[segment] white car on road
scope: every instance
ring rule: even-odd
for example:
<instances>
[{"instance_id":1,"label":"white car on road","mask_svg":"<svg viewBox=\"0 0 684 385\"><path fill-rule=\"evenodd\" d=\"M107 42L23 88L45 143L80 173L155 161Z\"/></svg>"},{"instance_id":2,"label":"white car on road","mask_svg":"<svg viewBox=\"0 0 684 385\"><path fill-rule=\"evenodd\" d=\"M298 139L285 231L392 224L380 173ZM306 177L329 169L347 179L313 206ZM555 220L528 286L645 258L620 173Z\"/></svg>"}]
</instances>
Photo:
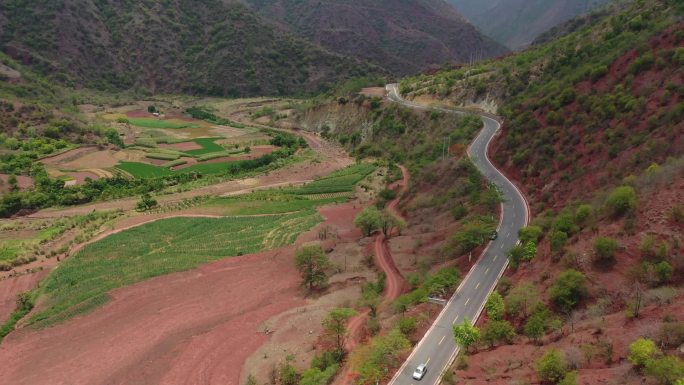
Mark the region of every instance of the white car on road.
<instances>
[{"instance_id":1,"label":"white car on road","mask_svg":"<svg viewBox=\"0 0 684 385\"><path fill-rule=\"evenodd\" d=\"M414 380L421 380L424 376L427 370L426 364L420 364L415 370L412 376Z\"/></svg>"}]
</instances>

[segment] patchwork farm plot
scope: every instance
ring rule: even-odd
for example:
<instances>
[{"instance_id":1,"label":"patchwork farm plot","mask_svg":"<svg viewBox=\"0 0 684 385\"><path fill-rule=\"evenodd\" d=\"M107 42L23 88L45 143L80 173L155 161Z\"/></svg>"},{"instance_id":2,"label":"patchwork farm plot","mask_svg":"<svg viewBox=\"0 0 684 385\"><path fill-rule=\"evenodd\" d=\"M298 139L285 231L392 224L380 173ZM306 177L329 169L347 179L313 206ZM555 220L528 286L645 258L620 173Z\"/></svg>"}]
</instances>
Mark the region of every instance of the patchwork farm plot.
<instances>
[{"instance_id":1,"label":"patchwork farm plot","mask_svg":"<svg viewBox=\"0 0 684 385\"><path fill-rule=\"evenodd\" d=\"M90 310L108 301L107 291L153 277L192 268L217 259L250 253L291 244L301 232L309 229L322 219L315 210L305 210L291 214L279 214L268 216L247 216L212 218L171 218L150 223L115 234L85 247L75 255L67 260L49 276L41 290L49 297L45 308L30 319L31 324L48 325Z\"/></svg>"},{"instance_id":2,"label":"patchwork farm plot","mask_svg":"<svg viewBox=\"0 0 684 385\"><path fill-rule=\"evenodd\" d=\"M40 290L46 297L45 305L28 322L43 327L88 311L106 302L109 298L107 293L114 289L156 276L190 269L204 263L227 257L242 255L293 244L300 234L312 228L322 220L315 207L346 200L348 195L331 196L327 193L310 195L311 191L330 190L329 186L349 194L353 191L354 185L371 173L376 167L371 164L356 164L312 183L315 188L269 190L238 197L213 198L201 204L199 208L210 208L215 215L231 215L220 217L177 217L158 220L114 234L86 246L55 269Z\"/></svg>"}]
</instances>

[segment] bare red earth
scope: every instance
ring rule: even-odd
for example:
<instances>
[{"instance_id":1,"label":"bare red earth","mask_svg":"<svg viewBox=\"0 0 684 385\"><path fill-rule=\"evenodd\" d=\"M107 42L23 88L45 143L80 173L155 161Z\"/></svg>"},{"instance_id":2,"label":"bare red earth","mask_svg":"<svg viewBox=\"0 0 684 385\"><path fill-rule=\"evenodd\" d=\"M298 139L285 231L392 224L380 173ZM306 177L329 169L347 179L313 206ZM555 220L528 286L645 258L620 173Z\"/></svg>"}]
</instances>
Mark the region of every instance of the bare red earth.
<instances>
[{"instance_id":1,"label":"bare red earth","mask_svg":"<svg viewBox=\"0 0 684 385\"><path fill-rule=\"evenodd\" d=\"M259 324L276 314L305 303L298 294L299 277L292 263L294 247L223 260L189 271L156 278L114 291L111 302L94 312L60 325L37 331L23 329L9 335L0 347L0 360L3 364L3 374L0 378L1 384L238 384L241 367L245 359L268 338L258 331Z\"/></svg>"},{"instance_id":2,"label":"bare red earth","mask_svg":"<svg viewBox=\"0 0 684 385\"><path fill-rule=\"evenodd\" d=\"M45 270L37 273L23 275L0 280L0 322L4 322L16 308L16 298L18 294L32 289L47 275L48 271Z\"/></svg>"}]
</instances>

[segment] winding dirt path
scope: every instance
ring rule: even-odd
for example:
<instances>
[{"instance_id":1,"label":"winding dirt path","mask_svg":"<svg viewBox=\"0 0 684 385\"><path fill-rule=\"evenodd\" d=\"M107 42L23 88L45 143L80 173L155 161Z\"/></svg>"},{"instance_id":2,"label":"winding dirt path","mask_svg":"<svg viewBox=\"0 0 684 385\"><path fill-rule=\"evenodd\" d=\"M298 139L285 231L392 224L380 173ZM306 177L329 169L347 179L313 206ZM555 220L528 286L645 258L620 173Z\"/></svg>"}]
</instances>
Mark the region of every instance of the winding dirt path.
<instances>
[{"instance_id":1,"label":"winding dirt path","mask_svg":"<svg viewBox=\"0 0 684 385\"><path fill-rule=\"evenodd\" d=\"M387 306L404 292L407 286L404 278L395 264L386 238L382 232L377 232L374 238L374 245L375 263L385 274L385 284L383 296L382 306ZM349 352L358 345L360 335L364 325L368 319L370 311L366 309L350 320L347 326L347 332L344 344L345 350ZM399 166L402 172L402 179L389 186L393 189L399 188L397 197L387 204L386 208L398 216L403 218L397 207L409 184L410 175L407 169L403 166ZM351 384L354 377L353 373L349 373L349 368L345 366L343 371L332 384L337 385L347 385Z\"/></svg>"}]
</instances>

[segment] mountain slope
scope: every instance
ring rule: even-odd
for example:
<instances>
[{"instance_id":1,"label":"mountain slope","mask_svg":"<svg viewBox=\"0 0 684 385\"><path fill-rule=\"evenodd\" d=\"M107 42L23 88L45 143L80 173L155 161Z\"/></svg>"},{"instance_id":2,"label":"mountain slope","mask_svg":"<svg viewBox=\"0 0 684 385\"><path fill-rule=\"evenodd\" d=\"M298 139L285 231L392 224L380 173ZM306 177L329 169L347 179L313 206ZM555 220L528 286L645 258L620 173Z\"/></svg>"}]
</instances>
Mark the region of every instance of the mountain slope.
<instances>
[{"instance_id":1,"label":"mountain slope","mask_svg":"<svg viewBox=\"0 0 684 385\"><path fill-rule=\"evenodd\" d=\"M512 49L518 49L531 43L537 36L555 26L564 22L597 6L607 3L607 0L474 0L447 0L451 4L487 35Z\"/></svg>"},{"instance_id":2,"label":"mountain slope","mask_svg":"<svg viewBox=\"0 0 684 385\"><path fill-rule=\"evenodd\" d=\"M449 373L455 380L485 378L491 383L503 384L514 378L530 383L596 384L673 384L684 375L684 363L677 351L684 342L684 264L681 235L684 231L684 24L684 4L676 0L655 0L624 3L601 16L576 23L559 37L512 56L467 68L408 78L400 85L405 94L424 103L440 103L452 106L487 101L489 106L497 104L506 124L489 149L493 159L525 192L533 212L532 225L520 232L522 244L508 251L511 268L497 289L504 298L504 313L497 319L490 312L480 323L483 340L468 353L467 363ZM650 338L660 350L641 364L632 360L630 344L639 338ZM545 371L550 360L560 363L553 378ZM501 356L511 358L502 366Z\"/></svg>"},{"instance_id":3,"label":"mountain slope","mask_svg":"<svg viewBox=\"0 0 684 385\"><path fill-rule=\"evenodd\" d=\"M439 0L413 0L395 1L391 0L369 1L347 0L245 0L260 14L274 21L287 30L311 40L331 51L364 59L397 74L407 74L449 62L464 62L469 60L471 54L476 52L482 57L494 57L507 52L505 48L481 34L450 6Z\"/></svg>"},{"instance_id":4,"label":"mountain slope","mask_svg":"<svg viewBox=\"0 0 684 385\"><path fill-rule=\"evenodd\" d=\"M9 0L0 3L0 48L10 56L55 79L79 86L116 89L135 88L152 92L176 92L224 95L288 94L319 91L340 80L369 73L379 73L377 69L355 59L330 53L304 40L282 32L260 18L242 4L230 1L150 0L135 2L80 0L39 0L28 6L22 0Z\"/></svg>"}]
</instances>

